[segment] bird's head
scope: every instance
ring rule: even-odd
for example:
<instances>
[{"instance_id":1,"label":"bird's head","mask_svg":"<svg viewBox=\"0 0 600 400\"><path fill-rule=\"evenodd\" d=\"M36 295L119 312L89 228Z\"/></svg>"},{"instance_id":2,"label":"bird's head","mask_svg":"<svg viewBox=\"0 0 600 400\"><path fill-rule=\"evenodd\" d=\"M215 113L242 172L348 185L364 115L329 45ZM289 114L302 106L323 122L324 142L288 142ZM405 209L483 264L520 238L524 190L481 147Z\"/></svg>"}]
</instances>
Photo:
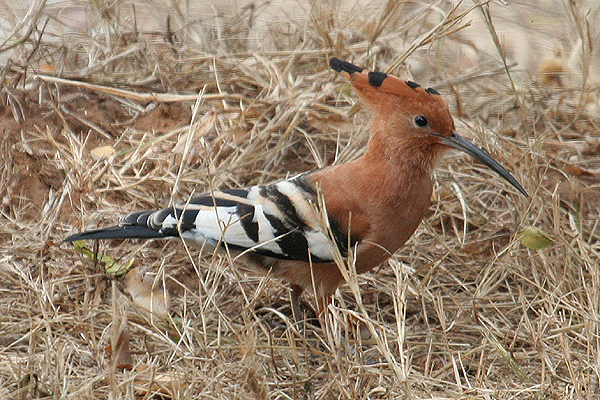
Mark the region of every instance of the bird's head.
<instances>
[{"instance_id":1,"label":"bird's head","mask_svg":"<svg viewBox=\"0 0 600 400\"><path fill-rule=\"evenodd\" d=\"M454 122L447 103L437 91L431 88L424 88L411 81L406 81L382 72L370 71L333 57L330 61L330 67L350 80L357 92L375 112L372 129L381 136L378 140L384 141L386 147L392 151L412 149L414 153L408 157L421 157L421 162L432 164L443 151L451 147L463 151L477 159L496 172L526 196L526 192L511 174L488 154L457 133Z\"/></svg>"}]
</instances>

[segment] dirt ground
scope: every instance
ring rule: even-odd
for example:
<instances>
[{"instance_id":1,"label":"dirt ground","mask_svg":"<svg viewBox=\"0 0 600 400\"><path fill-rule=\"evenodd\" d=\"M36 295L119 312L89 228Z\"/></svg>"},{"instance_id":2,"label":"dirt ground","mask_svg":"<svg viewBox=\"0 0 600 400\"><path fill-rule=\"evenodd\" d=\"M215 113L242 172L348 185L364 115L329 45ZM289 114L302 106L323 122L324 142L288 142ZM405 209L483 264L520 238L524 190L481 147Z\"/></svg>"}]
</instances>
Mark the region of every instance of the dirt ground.
<instances>
[{"instance_id":1,"label":"dirt ground","mask_svg":"<svg viewBox=\"0 0 600 400\"><path fill-rule=\"evenodd\" d=\"M450 399L600 399L600 127L598 30L588 23L600 10L585 2L565 4L560 11L540 0L530 16L524 4L489 8L506 57L502 59L480 10L439 1L434 7L356 2L365 12L299 2L278 13L269 2L248 2L231 7L193 8L186 14L179 3L156 3L154 9L121 1L97 10L77 3L63 9L39 2L44 12L36 16L13 10L14 40L1 45L0 151L4 167L0 173L0 398L95 398ZM451 153L436 166L433 202L422 225L403 249L382 266L341 286L325 320L294 323L289 306L290 291L281 281L243 274L226 254L200 254L175 241L110 241L77 247L61 242L71 232L114 224L124 212L161 207L211 189L262 183L357 157L367 141L369 112L344 81L326 66L331 55L397 74L438 89L449 103L459 131L483 147L508 168L530 193L528 199L465 154ZM58 32L57 22L67 14L71 19L55 37L41 31ZM312 295L303 297L307 309L315 308ZM301 11L303 18L276 18ZM138 6L139 25L129 17Z\"/></svg>"}]
</instances>

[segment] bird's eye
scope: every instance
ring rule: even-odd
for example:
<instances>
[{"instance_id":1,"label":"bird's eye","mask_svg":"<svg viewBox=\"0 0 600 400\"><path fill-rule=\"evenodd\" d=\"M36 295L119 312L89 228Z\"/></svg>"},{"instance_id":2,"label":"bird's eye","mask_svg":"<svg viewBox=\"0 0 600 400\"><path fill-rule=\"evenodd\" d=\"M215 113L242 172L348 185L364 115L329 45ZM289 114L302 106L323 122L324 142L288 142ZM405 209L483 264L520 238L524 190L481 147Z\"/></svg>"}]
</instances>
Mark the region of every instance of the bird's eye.
<instances>
[{"instance_id":1,"label":"bird's eye","mask_svg":"<svg viewBox=\"0 0 600 400\"><path fill-rule=\"evenodd\" d=\"M415 124L420 127L424 127L428 125L428 121L426 117L421 115L417 116L416 116L414 120Z\"/></svg>"}]
</instances>

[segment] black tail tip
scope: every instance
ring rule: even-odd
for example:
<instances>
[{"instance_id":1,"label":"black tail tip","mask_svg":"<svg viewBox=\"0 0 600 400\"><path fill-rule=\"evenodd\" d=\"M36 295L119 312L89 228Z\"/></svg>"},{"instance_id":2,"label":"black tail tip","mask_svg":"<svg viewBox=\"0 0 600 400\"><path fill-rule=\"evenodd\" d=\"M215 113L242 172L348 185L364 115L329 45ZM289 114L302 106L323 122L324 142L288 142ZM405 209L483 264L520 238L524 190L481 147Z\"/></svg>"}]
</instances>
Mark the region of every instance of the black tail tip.
<instances>
[{"instance_id":1,"label":"black tail tip","mask_svg":"<svg viewBox=\"0 0 600 400\"><path fill-rule=\"evenodd\" d=\"M81 240L77 234L72 234L74 235L70 235L62 240L62 243L69 243L74 242L80 240Z\"/></svg>"},{"instance_id":2,"label":"black tail tip","mask_svg":"<svg viewBox=\"0 0 600 400\"><path fill-rule=\"evenodd\" d=\"M72 242L82 240L125 239L150 239L172 237L176 237L173 233L168 234L153 229L146 226L134 225L121 225L82 232L73 234L63 239L63 242Z\"/></svg>"},{"instance_id":3,"label":"black tail tip","mask_svg":"<svg viewBox=\"0 0 600 400\"><path fill-rule=\"evenodd\" d=\"M334 57L332 57L329 62L329 67L338 72L344 71L350 74L357 72L359 73L363 71L363 68L361 68L353 64L346 61L344 61Z\"/></svg>"}]
</instances>

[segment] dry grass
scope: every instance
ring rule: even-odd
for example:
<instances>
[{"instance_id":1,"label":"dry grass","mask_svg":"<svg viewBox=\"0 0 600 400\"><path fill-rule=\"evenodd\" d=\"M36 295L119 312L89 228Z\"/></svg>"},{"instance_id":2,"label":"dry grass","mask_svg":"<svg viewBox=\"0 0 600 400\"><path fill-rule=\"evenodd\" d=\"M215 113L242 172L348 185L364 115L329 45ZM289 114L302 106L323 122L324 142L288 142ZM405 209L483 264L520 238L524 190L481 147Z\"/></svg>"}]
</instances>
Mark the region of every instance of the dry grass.
<instances>
[{"instance_id":1,"label":"dry grass","mask_svg":"<svg viewBox=\"0 0 600 400\"><path fill-rule=\"evenodd\" d=\"M586 5L566 1L559 56L530 68L505 51L511 39L501 34L509 10L493 4L487 26L480 18L481 10L439 2L429 6L391 2L367 6L292 2L277 13L269 2L231 10L187 10L181 5L79 2L61 14L41 0L28 14L13 10L6 1L0 53L5 59L0 97L3 135L0 153L6 167L1 171L2 213L0 220L0 398L148 398L159 391L167 398L353 399L374 398L504 398L589 399L597 397L600 359L600 157L598 88L594 80L599 32L593 28L600 6L586 15ZM355 158L366 143L368 114L347 85L326 67L332 55L407 76L410 64L415 80L438 88L450 102L461 132L484 146L513 173L532 196L528 199L463 154L448 155L438 166L431 212L407 245L377 272L355 277L340 289L324 326L298 326L290 321L288 289L278 281L244 275L232 266L227 256L202 257L178 243L125 241L100 244L100 252L123 264L135 257L137 266L157 276L158 297L163 289L170 300L168 317L146 314L123 294L128 285L60 240L71 231L110 224L125 211L156 207L210 189L267 182L294 173ZM530 225L552 236L551 246L533 251L518 243L517 234ZM481 51L477 41L493 32L497 41ZM85 10L71 15L71 29L61 25L68 10ZM535 37L536 31L523 21L523 33ZM118 368L118 364L132 364L133 370Z\"/></svg>"}]
</instances>

